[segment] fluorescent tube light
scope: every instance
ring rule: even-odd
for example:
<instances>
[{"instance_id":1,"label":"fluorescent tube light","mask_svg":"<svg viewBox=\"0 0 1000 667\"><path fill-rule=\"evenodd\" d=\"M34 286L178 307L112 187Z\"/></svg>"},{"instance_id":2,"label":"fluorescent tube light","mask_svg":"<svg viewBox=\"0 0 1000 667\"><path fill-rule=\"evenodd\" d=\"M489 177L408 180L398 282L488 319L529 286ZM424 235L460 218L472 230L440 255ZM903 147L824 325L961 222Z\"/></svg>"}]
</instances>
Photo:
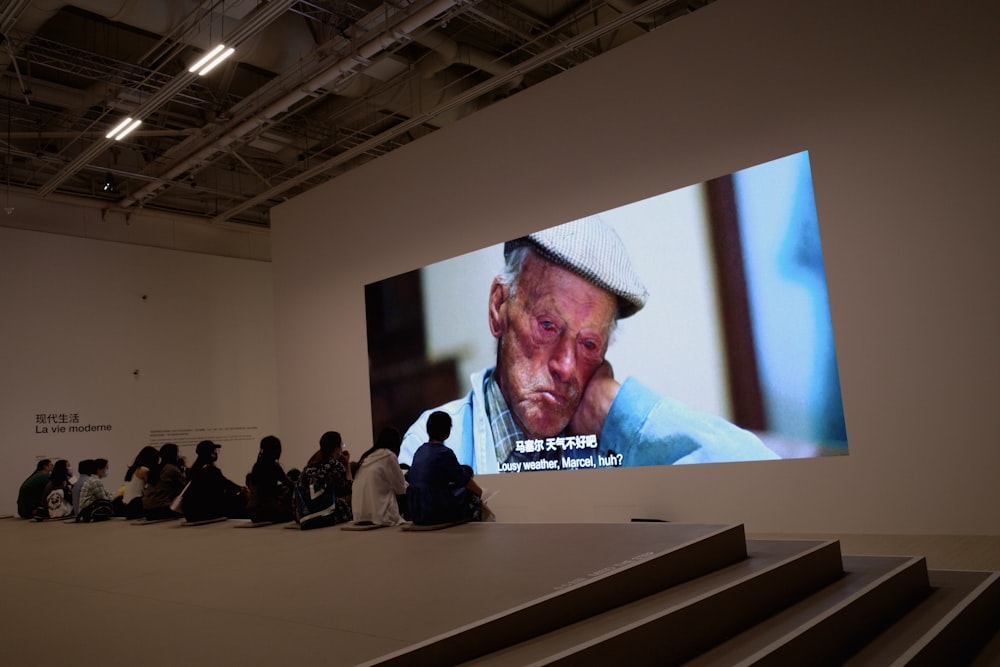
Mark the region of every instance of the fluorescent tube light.
<instances>
[{"instance_id":1,"label":"fluorescent tube light","mask_svg":"<svg viewBox=\"0 0 1000 667\"><path fill-rule=\"evenodd\" d=\"M141 119L126 118L106 135L106 139L121 140L142 123Z\"/></svg>"},{"instance_id":2,"label":"fluorescent tube light","mask_svg":"<svg viewBox=\"0 0 1000 667\"><path fill-rule=\"evenodd\" d=\"M129 126L113 138L116 140L122 140L142 123L141 119L135 119Z\"/></svg>"},{"instance_id":3,"label":"fluorescent tube light","mask_svg":"<svg viewBox=\"0 0 1000 667\"><path fill-rule=\"evenodd\" d=\"M224 44L218 44L187 70L192 73L196 72L200 75L205 75L234 52L234 47L226 48Z\"/></svg>"},{"instance_id":4,"label":"fluorescent tube light","mask_svg":"<svg viewBox=\"0 0 1000 667\"><path fill-rule=\"evenodd\" d=\"M208 62L221 52L225 47L225 45L220 43L207 53L192 66L190 67L188 71L193 73L197 71Z\"/></svg>"},{"instance_id":5,"label":"fluorescent tube light","mask_svg":"<svg viewBox=\"0 0 1000 667\"><path fill-rule=\"evenodd\" d=\"M231 47L227 49L208 64L201 69L198 73L200 75L204 75L216 67L220 63L234 53L235 49Z\"/></svg>"},{"instance_id":6,"label":"fluorescent tube light","mask_svg":"<svg viewBox=\"0 0 1000 667\"><path fill-rule=\"evenodd\" d=\"M128 126L128 125L134 121L131 117L127 117L122 121L113 129L106 135L106 139L112 139L120 132Z\"/></svg>"}]
</instances>

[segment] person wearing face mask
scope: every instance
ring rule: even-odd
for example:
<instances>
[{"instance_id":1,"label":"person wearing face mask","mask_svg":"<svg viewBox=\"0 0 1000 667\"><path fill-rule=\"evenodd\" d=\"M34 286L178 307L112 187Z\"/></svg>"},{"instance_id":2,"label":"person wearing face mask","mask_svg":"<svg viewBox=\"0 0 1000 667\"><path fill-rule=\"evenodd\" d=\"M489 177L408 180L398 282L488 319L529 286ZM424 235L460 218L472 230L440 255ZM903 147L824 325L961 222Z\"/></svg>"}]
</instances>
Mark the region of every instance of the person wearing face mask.
<instances>
[{"instance_id":1,"label":"person wearing face mask","mask_svg":"<svg viewBox=\"0 0 1000 667\"><path fill-rule=\"evenodd\" d=\"M106 488L102 480L108 476L109 470L109 461L100 457L92 462L93 473L86 480L80 492L80 510L77 516L77 522L86 522L101 521L109 519L114 515L114 494Z\"/></svg>"},{"instance_id":2,"label":"person wearing face mask","mask_svg":"<svg viewBox=\"0 0 1000 667\"><path fill-rule=\"evenodd\" d=\"M197 445L196 450L197 458L189 473L189 484L184 492L182 504L185 518L189 523L201 522L227 518L248 518L247 501L250 491L226 478L216 464L221 446L209 440L204 440Z\"/></svg>"},{"instance_id":3,"label":"person wearing face mask","mask_svg":"<svg viewBox=\"0 0 1000 667\"><path fill-rule=\"evenodd\" d=\"M78 476L72 487L71 491L73 512L74 515L79 515L80 509L80 494L83 486L88 478L95 473L94 460L90 459L80 460L77 467Z\"/></svg>"}]
</instances>

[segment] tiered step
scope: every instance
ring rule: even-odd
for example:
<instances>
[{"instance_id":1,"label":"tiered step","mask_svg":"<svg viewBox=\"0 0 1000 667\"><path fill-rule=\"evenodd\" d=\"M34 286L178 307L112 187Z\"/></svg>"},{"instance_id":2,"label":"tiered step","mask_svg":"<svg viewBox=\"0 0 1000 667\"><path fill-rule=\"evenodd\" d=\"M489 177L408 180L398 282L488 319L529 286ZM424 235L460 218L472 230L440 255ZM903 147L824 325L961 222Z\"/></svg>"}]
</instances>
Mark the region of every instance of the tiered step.
<instances>
[{"instance_id":1,"label":"tiered step","mask_svg":"<svg viewBox=\"0 0 1000 667\"><path fill-rule=\"evenodd\" d=\"M606 664L650 665L678 664L709 649L727 638L765 619L791 603L843 577L839 547L836 541L774 541L754 543L746 560L601 615L576 623L559 631L467 663L479 667L505 665L583 665Z\"/></svg>"},{"instance_id":2,"label":"tiered step","mask_svg":"<svg viewBox=\"0 0 1000 667\"><path fill-rule=\"evenodd\" d=\"M844 577L790 606L772 617L686 663L686 667L707 667L715 665L838 665L890 624L904 612L928 594L928 575L924 559L911 557L872 556L844 556L843 561L845 573Z\"/></svg>"},{"instance_id":3,"label":"tiered step","mask_svg":"<svg viewBox=\"0 0 1000 667\"><path fill-rule=\"evenodd\" d=\"M560 592L427 641L372 663L381 665L476 664L522 665L586 646L587 654L580 659L590 663L595 652L610 651L618 658L632 661L628 644L647 645L644 638L606 635L651 634L661 646L665 632L670 635L667 649L657 650L656 665L696 655L715 643L843 576L838 542L832 541L776 541L763 543L748 557L741 527L710 539L702 539L591 581L582 582ZM722 536L727 540L725 558L708 553ZM740 536L739 557L735 546L727 541Z\"/></svg>"},{"instance_id":4,"label":"tiered step","mask_svg":"<svg viewBox=\"0 0 1000 667\"><path fill-rule=\"evenodd\" d=\"M602 664L711 666L722 665L988 665L1000 655L1000 572L928 571L925 559L918 556L843 556L836 540L745 540L741 526L684 534L696 527L673 523L664 531L681 531L677 546L644 555L560 587L557 591L367 663L373 665L472 665L477 667Z\"/></svg>"},{"instance_id":5,"label":"tiered step","mask_svg":"<svg viewBox=\"0 0 1000 667\"><path fill-rule=\"evenodd\" d=\"M1000 664L1000 614L995 614L996 617L993 624L995 629L992 637L969 664L969 667L995 667Z\"/></svg>"},{"instance_id":6,"label":"tiered step","mask_svg":"<svg viewBox=\"0 0 1000 667\"><path fill-rule=\"evenodd\" d=\"M933 570L929 572L930 592L924 599L845 663L853 667L868 665L900 665L936 667L943 665L969 665L978 654L986 658L984 647L992 637L996 651L1000 649L1000 572ZM1000 653L994 653L993 662L983 664L998 665Z\"/></svg>"},{"instance_id":7,"label":"tiered step","mask_svg":"<svg viewBox=\"0 0 1000 667\"><path fill-rule=\"evenodd\" d=\"M383 665L455 665L562 628L577 621L587 619L677 585L712 574L724 568L745 562L747 558L745 534L742 526L705 526L674 524L650 529L665 535L675 534L678 538L667 549L653 553L639 553L629 562L619 564L562 586L555 592L455 630L435 637L369 663ZM828 561L838 564L839 552ZM505 526L480 526L486 530ZM623 525L624 530L638 530Z\"/></svg>"}]
</instances>

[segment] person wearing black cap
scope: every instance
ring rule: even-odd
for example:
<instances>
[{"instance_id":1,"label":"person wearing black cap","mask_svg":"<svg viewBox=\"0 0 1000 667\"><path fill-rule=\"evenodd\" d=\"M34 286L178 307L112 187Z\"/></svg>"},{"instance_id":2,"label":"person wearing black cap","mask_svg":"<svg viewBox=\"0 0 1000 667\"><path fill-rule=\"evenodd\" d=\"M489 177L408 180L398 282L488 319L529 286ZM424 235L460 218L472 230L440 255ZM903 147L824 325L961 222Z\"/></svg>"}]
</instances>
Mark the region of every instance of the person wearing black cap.
<instances>
[{"instance_id":1,"label":"person wearing black cap","mask_svg":"<svg viewBox=\"0 0 1000 667\"><path fill-rule=\"evenodd\" d=\"M619 383L605 357L617 320L630 317L643 308L649 296L616 232L595 215L528 235L504 245L505 273L493 279L488 298L489 329L497 342L497 365L473 376L469 395L423 413L405 434L399 462L409 464L417 448L427 440L427 418L438 409L452 416L452 436L444 443L454 450L461 463L470 465L477 474L544 469L608 467L771 459L778 457L753 434L716 416L697 412L672 399L662 398L632 378Z\"/></svg>"},{"instance_id":2,"label":"person wearing black cap","mask_svg":"<svg viewBox=\"0 0 1000 667\"><path fill-rule=\"evenodd\" d=\"M184 492L182 505L185 518L188 522L197 522L223 518L247 518L248 490L227 479L215 464L221 446L209 440L198 442L196 449L197 458L188 474L189 484Z\"/></svg>"}]
</instances>

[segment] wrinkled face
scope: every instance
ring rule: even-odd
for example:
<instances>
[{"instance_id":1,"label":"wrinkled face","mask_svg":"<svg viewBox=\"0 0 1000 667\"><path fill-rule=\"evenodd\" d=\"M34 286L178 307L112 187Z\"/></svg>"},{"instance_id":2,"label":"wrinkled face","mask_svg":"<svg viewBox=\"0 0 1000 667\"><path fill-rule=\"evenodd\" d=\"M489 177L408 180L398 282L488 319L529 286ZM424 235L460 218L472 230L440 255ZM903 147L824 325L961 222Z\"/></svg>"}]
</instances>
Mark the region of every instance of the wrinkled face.
<instances>
[{"instance_id":1,"label":"wrinkled face","mask_svg":"<svg viewBox=\"0 0 1000 667\"><path fill-rule=\"evenodd\" d=\"M615 297L573 273L537 255L529 254L525 260L512 297L509 288L494 280L490 296L490 322L492 334L498 339L497 381L507 403L528 438L553 437L564 430L578 407L584 389L595 371L604 360L616 307Z\"/></svg>"}]
</instances>

